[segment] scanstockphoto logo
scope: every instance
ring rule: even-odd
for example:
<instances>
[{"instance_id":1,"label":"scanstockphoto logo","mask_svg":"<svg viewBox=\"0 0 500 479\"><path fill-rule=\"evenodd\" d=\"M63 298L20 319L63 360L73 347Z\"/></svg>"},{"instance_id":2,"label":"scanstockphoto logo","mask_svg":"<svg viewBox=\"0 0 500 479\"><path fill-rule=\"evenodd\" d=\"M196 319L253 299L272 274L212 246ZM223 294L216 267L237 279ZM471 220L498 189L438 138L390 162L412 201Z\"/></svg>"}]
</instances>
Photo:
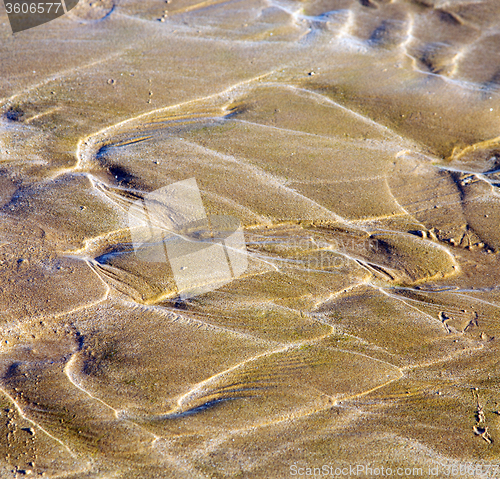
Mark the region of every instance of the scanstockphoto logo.
<instances>
[{"instance_id":1,"label":"scanstockphoto logo","mask_svg":"<svg viewBox=\"0 0 500 479\"><path fill-rule=\"evenodd\" d=\"M61 0L57 2L52 2L44 0L4 0L6 10L13 33L15 33L32 28L51 21L63 15L71 10L78 4L79 0Z\"/></svg>"},{"instance_id":2,"label":"scanstockphoto logo","mask_svg":"<svg viewBox=\"0 0 500 479\"><path fill-rule=\"evenodd\" d=\"M139 260L146 263L169 262L180 298L184 299L214 290L235 279L246 271L248 264L246 246L239 219L231 216L207 216L195 178L191 178L171 184L150 193L143 199L135 201L128 210L129 227L135 253Z\"/></svg>"}]
</instances>

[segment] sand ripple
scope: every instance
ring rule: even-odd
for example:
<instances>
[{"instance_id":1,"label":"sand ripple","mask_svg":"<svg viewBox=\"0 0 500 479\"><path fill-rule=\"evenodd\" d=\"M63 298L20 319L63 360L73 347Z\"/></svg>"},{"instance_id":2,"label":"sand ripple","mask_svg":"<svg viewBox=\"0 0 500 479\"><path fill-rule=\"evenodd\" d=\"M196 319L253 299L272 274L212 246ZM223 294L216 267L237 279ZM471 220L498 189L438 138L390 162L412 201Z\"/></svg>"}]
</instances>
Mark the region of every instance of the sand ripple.
<instances>
[{"instance_id":1,"label":"sand ripple","mask_svg":"<svg viewBox=\"0 0 500 479\"><path fill-rule=\"evenodd\" d=\"M498 389L495 374L500 333L498 284L500 160L498 126L500 68L497 2L409 0L206 1L174 0L168 2L82 1L65 17L13 38L3 25L0 136L0 413L0 477L15 477L16 470L60 477L285 477L294 461L302 465L365 463L422 467L491 460L499 455ZM243 224L249 264L246 273L219 289L182 301L169 263L145 263L134 251L128 221L128 208L158 188L195 176L208 215L233 215Z\"/></svg>"}]
</instances>

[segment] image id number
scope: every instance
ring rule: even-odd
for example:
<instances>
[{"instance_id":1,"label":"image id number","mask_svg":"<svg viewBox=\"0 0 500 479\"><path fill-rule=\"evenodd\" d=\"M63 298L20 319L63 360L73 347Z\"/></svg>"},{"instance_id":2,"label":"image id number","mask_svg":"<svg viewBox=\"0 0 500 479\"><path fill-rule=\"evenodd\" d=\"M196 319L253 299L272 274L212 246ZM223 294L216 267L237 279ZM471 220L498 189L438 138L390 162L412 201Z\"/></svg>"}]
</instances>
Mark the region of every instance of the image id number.
<instances>
[{"instance_id":1,"label":"image id number","mask_svg":"<svg viewBox=\"0 0 500 479\"><path fill-rule=\"evenodd\" d=\"M31 13L35 14L36 13L40 14L47 13L56 13L57 15L59 8L63 5L60 3L6 3L5 6L8 14L25 13L23 14Z\"/></svg>"}]
</instances>

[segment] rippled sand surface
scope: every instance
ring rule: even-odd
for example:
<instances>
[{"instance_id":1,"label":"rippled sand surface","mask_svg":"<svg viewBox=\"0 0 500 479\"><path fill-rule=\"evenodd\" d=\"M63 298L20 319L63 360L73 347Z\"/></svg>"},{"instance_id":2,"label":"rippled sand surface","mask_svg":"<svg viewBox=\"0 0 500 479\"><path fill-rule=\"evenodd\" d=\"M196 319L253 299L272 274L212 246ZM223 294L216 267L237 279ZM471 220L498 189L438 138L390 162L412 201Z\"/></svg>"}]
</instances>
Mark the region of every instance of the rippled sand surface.
<instances>
[{"instance_id":1,"label":"rippled sand surface","mask_svg":"<svg viewBox=\"0 0 500 479\"><path fill-rule=\"evenodd\" d=\"M500 5L497 0L259 0L199 1L80 0L80 5L61 19L12 36L3 5L0 9L0 477L107 478L289 478L292 467L365 465L399 467L443 468L468 464L500 463L500 393L499 388L500 280ZM234 215L243 223L249 265L243 276L213 291L181 301L169 265L144 262L134 252L128 220L129 206L159 188L194 176L209 215Z\"/></svg>"}]
</instances>

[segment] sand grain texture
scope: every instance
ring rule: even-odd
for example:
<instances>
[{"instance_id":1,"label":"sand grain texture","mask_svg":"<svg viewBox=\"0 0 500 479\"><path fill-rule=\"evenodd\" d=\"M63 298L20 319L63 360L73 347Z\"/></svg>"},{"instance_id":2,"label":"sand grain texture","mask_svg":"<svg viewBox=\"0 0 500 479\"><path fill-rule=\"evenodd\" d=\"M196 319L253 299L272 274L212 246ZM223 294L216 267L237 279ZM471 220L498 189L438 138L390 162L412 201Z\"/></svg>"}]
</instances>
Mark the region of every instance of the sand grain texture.
<instances>
[{"instance_id":1,"label":"sand grain texture","mask_svg":"<svg viewBox=\"0 0 500 479\"><path fill-rule=\"evenodd\" d=\"M12 36L3 7L0 16L0 477L143 478L277 478L290 476L290 466L311 467L369 464L390 467L438 467L442 478L451 465L499 463L500 397L498 386L500 206L500 115L500 8L496 0L450 2L413 0L199 1L82 0L68 15L48 24ZM231 215L241 222L249 254L245 274L213 291L181 301L169 263L143 261L134 251L128 216L130 207L157 189L195 176L208 215Z\"/></svg>"}]
</instances>

